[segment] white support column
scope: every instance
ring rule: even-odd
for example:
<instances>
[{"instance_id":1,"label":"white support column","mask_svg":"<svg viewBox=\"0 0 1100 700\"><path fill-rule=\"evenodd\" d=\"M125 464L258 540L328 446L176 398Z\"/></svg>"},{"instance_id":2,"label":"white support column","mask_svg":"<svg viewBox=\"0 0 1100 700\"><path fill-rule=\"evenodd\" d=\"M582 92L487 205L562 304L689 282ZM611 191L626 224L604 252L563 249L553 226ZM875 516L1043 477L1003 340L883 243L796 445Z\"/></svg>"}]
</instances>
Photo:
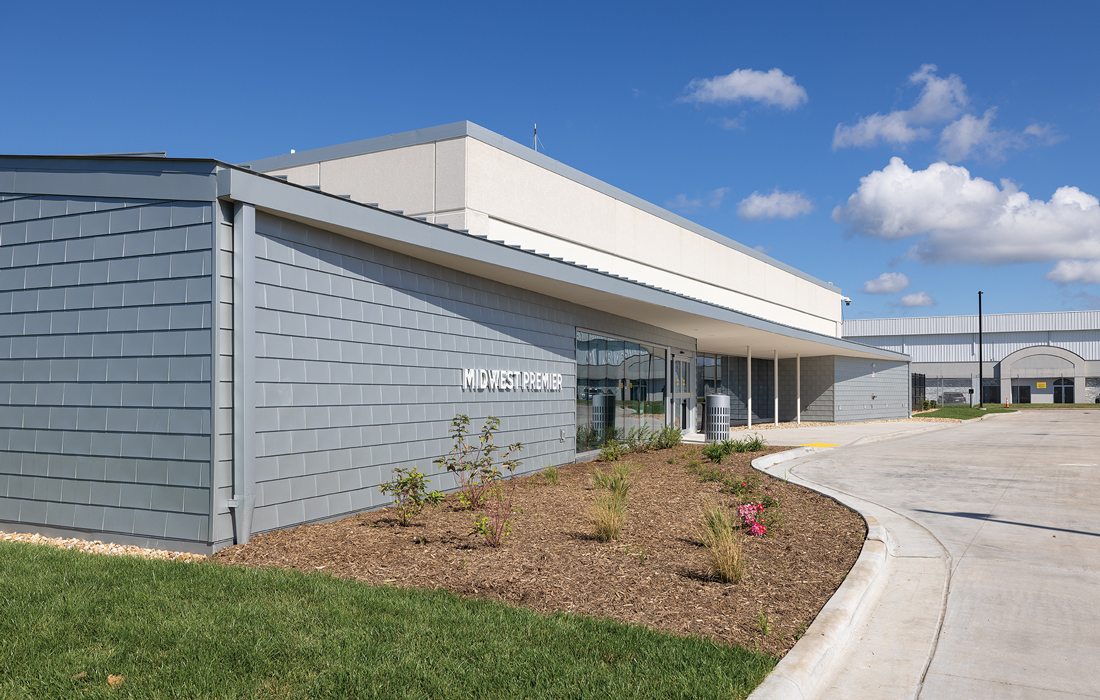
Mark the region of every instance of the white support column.
<instances>
[{"instance_id":1,"label":"white support column","mask_svg":"<svg viewBox=\"0 0 1100 700\"><path fill-rule=\"evenodd\" d=\"M751 346L747 346L747 371L746 394L747 426L751 428L752 424L752 355Z\"/></svg>"},{"instance_id":2,"label":"white support column","mask_svg":"<svg viewBox=\"0 0 1100 700\"><path fill-rule=\"evenodd\" d=\"M796 379L796 420L797 424L801 425L801 370L800 353L796 355L796 365L795 369Z\"/></svg>"},{"instance_id":3,"label":"white support column","mask_svg":"<svg viewBox=\"0 0 1100 700\"><path fill-rule=\"evenodd\" d=\"M778 427L779 423L779 385L778 381L779 373L779 365L778 350L773 350L773 424Z\"/></svg>"}]
</instances>

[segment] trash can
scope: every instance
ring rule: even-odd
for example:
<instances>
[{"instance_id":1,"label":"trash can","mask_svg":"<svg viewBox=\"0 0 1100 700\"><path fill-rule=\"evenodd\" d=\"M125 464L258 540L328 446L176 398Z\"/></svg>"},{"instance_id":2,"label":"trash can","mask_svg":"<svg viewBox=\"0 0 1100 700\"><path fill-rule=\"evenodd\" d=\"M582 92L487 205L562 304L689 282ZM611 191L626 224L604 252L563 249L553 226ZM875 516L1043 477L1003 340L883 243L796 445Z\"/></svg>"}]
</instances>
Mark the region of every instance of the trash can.
<instances>
[{"instance_id":1,"label":"trash can","mask_svg":"<svg viewBox=\"0 0 1100 700\"><path fill-rule=\"evenodd\" d=\"M601 394L593 395L591 406L592 413L591 420L592 428L596 435L599 443L603 442L614 429L615 425L615 396L611 394Z\"/></svg>"},{"instance_id":2,"label":"trash can","mask_svg":"<svg viewBox=\"0 0 1100 700\"><path fill-rule=\"evenodd\" d=\"M730 396L722 394L710 394L705 397L705 437L708 442L718 442L728 439L730 434Z\"/></svg>"}]
</instances>

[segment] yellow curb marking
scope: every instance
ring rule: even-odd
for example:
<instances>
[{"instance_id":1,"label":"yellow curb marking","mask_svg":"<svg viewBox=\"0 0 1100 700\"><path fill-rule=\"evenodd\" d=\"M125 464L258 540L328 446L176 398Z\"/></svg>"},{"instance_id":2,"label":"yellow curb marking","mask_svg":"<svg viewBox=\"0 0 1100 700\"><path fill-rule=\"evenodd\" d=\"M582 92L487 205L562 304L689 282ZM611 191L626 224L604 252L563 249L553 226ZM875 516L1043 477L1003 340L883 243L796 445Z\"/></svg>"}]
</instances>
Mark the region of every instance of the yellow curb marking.
<instances>
[{"instance_id":1,"label":"yellow curb marking","mask_svg":"<svg viewBox=\"0 0 1100 700\"><path fill-rule=\"evenodd\" d=\"M806 447L825 448L830 448L838 446L836 443L831 443L817 442L815 443L807 443L800 446Z\"/></svg>"}]
</instances>

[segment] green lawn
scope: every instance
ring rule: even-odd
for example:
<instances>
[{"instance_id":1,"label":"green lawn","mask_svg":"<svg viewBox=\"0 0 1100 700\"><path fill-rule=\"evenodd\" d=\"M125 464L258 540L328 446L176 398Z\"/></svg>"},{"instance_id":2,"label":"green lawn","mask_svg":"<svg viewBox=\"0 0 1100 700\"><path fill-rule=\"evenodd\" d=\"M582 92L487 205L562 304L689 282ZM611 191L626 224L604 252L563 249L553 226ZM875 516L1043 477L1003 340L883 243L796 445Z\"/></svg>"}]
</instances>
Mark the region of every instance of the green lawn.
<instances>
[{"instance_id":1,"label":"green lawn","mask_svg":"<svg viewBox=\"0 0 1100 700\"><path fill-rule=\"evenodd\" d=\"M490 602L464 600L450 594L374 587L323 575L91 555L31 545L0 542L0 698L90 697L347 698L689 697L738 698L746 696L776 663L773 656L696 639L675 637L632 626L571 615L543 615ZM124 684L112 691L106 683L108 673L125 676Z\"/></svg>"},{"instance_id":2,"label":"green lawn","mask_svg":"<svg viewBox=\"0 0 1100 700\"><path fill-rule=\"evenodd\" d=\"M1009 413L1014 412L1014 410L995 405L987 405L983 410L976 407L964 406L947 406L931 411L918 414L916 417L925 417L948 418L967 420L977 418L987 414L1002 413Z\"/></svg>"}]
</instances>

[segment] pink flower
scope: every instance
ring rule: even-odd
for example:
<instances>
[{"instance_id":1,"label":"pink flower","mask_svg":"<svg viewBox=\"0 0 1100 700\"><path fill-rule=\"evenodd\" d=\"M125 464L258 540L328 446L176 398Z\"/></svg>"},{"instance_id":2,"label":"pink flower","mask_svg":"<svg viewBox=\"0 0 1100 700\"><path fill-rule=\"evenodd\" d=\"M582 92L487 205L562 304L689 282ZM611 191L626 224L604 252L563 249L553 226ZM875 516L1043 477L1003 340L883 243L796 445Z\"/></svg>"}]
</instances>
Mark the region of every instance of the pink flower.
<instances>
[{"instance_id":1,"label":"pink flower","mask_svg":"<svg viewBox=\"0 0 1100 700\"><path fill-rule=\"evenodd\" d=\"M752 536L758 537L762 537L766 533L767 529L763 524L758 521L754 520L749 527L749 531Z\"/></svg>"}]
</instances>

